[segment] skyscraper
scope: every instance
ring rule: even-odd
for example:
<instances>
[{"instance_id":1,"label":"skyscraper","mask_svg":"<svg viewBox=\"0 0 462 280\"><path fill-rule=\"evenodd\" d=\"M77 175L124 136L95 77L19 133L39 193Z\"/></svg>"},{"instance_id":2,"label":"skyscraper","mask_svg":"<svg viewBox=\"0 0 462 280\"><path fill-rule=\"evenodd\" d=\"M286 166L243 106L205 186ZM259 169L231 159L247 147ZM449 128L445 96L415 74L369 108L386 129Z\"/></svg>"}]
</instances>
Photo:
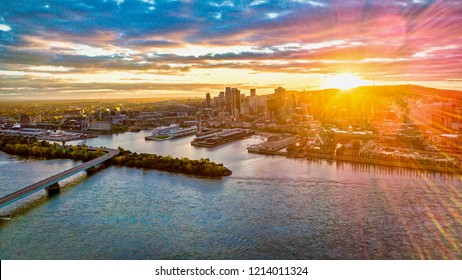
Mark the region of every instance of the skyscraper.
<instances>
[{"instance_id":1,"label":"skyscraper","mask_svg":"<svg viewBox=\"0 0 462 280\"><path fill-rule=\"evenodd\" d=\"M218 105L217 107L221 109L223 109L223 108L225 105L225 94L222 90L219 94L218 99Z\"/></svg>"},{"instance_id":2,"label":"skyscraper","mask_svg":"<svg viewBox=\"0 0 462 280\"><path fill-rule=\"evenodd\" d=\"M210 108L211 106L211 100L210 93L207 93L206 96L206 108Z\"/></svg>"},{"instance_id":3,"label":"skyscraper","mask_svg":"<svg viewBox=\"0 0 462 280\"><path fill-rule=\"evenodd\" d=\"M225 90L225 105L224 103L225 110L230 112L231 110L232 96L231 89L230 87L226 87Z\"/></svg>"},{"instance_id":4,"label":"skyscraper","mask_svg":"<svg viewBox=\"0 0 462 280\"><path fill-rule=\"evenodd\" d=\"M232 88L231 91L232 100L231 105L231 113L234 115L238 115L240 111L240 90L239 90L236 88Z\"/></svg>"}]
</instances>

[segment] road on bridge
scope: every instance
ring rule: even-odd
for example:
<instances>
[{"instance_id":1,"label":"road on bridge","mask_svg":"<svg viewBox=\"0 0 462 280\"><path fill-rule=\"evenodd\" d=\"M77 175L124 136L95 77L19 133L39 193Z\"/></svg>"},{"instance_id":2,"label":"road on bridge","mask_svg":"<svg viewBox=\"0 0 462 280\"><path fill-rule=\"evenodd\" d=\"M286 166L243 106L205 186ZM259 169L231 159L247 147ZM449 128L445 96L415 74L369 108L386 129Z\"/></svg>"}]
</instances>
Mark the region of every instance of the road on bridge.
<instances>
[{"instance_id":1,"label":"road on bridge","mask_svg":"<svg viewBox=\"0 0 462 280\"><path fill-rule=\"evenodd\" d=\"M1 198L0 199L0 208L31 194L39 190L43 189L56 183L62 180L75 174L95 166L104 162L115 156L120 152L116 149L110 149L104 148L105 155L91 160L82 164L45 179L14 192ZM88 146L87 150L95 150L99 148L89 147Z\"/></svg>"}]
</instances>

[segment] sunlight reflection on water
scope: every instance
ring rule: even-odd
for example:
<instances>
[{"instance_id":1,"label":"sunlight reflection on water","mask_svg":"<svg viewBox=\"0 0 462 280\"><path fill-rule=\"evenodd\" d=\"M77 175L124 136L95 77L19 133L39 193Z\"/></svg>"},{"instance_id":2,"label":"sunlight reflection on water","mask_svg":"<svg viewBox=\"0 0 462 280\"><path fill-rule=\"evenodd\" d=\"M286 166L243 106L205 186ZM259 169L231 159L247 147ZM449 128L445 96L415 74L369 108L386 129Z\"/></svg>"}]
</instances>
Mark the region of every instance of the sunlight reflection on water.
<instances>
[{"instance_id":1,"label":"sunlight reflection on water","mask_svg":"<svg viewBox=\"0 0 462 280\"><path fill-rule=\"evenodd\" d=\"M213 180L156 171L116 167L110 167L90 176L79 175L69 180L60 195L49 198L39 194L27 202L1 211L0 228L0 259L269 259L460 259L462 239L462 191L460 179L456 176L402 169L368 166L313 160L300 160L248 154L244 147L262 140L255 138L235 142L212 150L190 147L190 137L163 143L144 141L143 133L133 134L128 133L91 139L92 145L123 146L131 150L185 156L192 158L210 157L213 161L222 162L233 170L233 175L219 180ZM0 191L6 193L10 185L21 185L35 178L24 179L20 175L26 166L29 174L38 174L46 170L50 173L77 164L70 161L27 161L0 153L0 161L17 162L2 166Z\"/></svg>"}]
</instances>

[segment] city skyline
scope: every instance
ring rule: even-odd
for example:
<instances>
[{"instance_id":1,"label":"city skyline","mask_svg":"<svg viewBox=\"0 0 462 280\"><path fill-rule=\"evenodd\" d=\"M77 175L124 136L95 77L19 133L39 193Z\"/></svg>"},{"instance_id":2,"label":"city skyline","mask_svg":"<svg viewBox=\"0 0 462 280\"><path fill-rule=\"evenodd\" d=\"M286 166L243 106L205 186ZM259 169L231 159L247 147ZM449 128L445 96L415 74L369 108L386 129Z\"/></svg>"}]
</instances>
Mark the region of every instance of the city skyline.
<instances>
[{"instance_id":1,"label":"city skyline","mask_svg":"<svg viewBox=\"0 0 462 280\"><path fill-rule=\"evenodd\" d=\"M411 84L448 89L462 90L461 54L462 40L456 31L462 23L462 4L452 1L437 0L433 1L418 0L377 2L365 1L315 1L303 0L281 1L212 1L197 3L193 1L109 0L105 1L2 1L3 9L0 14L0 99L40 99L146 97L203 97L208 91L214 96L225 87L231 85L248 92L252 87L262 94L268 94L280 86L293 90L314 90L333 87L346 88L364 85Z\"/></svg>"}]
</instances>

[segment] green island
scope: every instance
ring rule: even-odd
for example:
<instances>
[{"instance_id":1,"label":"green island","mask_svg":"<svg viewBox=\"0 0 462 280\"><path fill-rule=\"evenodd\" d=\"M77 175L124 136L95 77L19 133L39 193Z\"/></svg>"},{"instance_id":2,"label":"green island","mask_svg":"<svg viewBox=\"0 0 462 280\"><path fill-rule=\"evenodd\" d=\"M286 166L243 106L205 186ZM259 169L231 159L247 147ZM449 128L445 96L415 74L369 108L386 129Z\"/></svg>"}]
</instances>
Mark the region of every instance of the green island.
<instances>
[{"instance_id":1,"label":"green island","mask_svg":"<svg viewBox=\"0 0 462 280\"><path fill-rule=\"evenodd\" d=\"M220 164L212 162L208 159L192 160L185 157L180 159L169 156L162 156L154 154L132 152L119 147L119 154L105 163L120 166L134 167L148 169L153 169L172 172L210 177L218 177L231 175L232 171ZM46 141L38 141L34 138L4 136L0 136L0 150L6 153L24 156L32 156L45 159L54 159L59 158L86 161L102 156L105 153L103 147L95 150L90 150L85 146L63 146L56 143L50 143Z\"/></svg>"}]
</instances>

